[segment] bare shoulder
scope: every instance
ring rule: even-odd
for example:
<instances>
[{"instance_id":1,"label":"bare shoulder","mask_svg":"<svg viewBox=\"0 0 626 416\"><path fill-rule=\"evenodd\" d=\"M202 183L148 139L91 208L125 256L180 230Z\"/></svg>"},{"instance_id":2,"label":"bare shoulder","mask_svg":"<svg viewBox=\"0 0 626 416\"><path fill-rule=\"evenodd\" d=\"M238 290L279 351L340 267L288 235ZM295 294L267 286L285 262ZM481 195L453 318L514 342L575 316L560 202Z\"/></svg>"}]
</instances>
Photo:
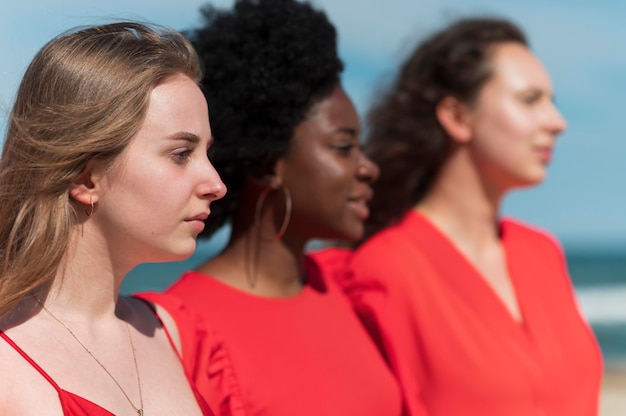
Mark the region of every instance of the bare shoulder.
<instances>
[{"instance_id":1,"label":"bare shoulder","mask_svg":"<svg viewBox=\"0 0 626 416\"><path fill-rule=\"evenodd\" d=\"M10 397L13 397L13 389L16 383L16 377L10 376L16 373L16 363L18 358L16 353L13 349L4 339L0 338L0 373L3 377L0 377L0 407L3 411L14 410L12 406L13 402Z\"/></svg>"},{"instance_id":2,"label":"bare shoulder","mask_svg":"<svg viewBox=\"0 0 626 416\"><path fill-rule=\"evenodd\" d=\"M52 415L63 415L56 390L17 350L14 346L10 345L8 339L0 338L0 386L0 407L3 415L19 415L23 416L43 414ZM19 331L11 331L8 335L10 340L15 341L15 345L19 348L18 344L23 337L19 336ZM18 333L15 340L12 340L14 332ZM28 355L27 347L24 347L23 352ZM37 348L31 345L32 350Z\"/></svg>"},{"instance_id":3,"label":"bare shoulder","mask_svg":"<svg viewBox=\"0 0 626 416\"><path fill-rule=\"evenodd\" d=\"M183 353L178 328L175 320L172 315L168 310L168 308L163 306L160 302L149 297L142 296L141 298L131 297L126 298L133 309L134 313L140 321L142 327L154 333L166 330L169 334L175 347L179 355Z\"/></svg>"},{"instance_id":4,"label":"bare shoulder","mask_svg":"<svg viewBox=\"0 0 626 416\"><path fill-rule=\"evenodd\" d=\"M167 330L179 354L182 355L182 349L178 327L175 320L169 312L165 308L158 304L155 304L156 312L166 330Z\"/></svg>"}]
</instances>

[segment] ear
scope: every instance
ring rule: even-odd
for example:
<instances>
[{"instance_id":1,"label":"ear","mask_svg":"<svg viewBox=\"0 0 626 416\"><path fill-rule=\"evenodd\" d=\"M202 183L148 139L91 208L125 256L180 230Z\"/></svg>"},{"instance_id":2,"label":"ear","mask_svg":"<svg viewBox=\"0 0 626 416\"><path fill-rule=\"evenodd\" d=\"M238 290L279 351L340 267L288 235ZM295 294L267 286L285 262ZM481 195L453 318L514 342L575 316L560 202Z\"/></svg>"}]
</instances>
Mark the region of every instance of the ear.
<instances>
[{"instance_id":1,"label":"ear","mask_svg":"<svg viewBox=\"0 0 626 416\"><path fill-rule=\"evenodd\" d=\"M452 97L445 97L436 105L436 113L438 120L453 141L459 143L466 143L470 141L472 134L471 135L472 130L470 124L470 119L467 106L456 99Z\"/></svg>"},{"instance_id":2,"label":"ear","mask_svg":"<svg viewBox=\"0 0 626 416\"><path fill-rule=\"evenodd\" d=\"M263 183L268 186L272 189L278 189L282 186L284 182L284 178L285 166L284 158L280 157L275 163L272 170L264 175L263 179Z\"/></svg>"},{"instance_id":3,"label":"ear","mask_svg":"<svg viewBox=\"0 0 626 416\"><path fill-rule=\"evenodd\" d=\"M99 177L97 173L98 169L97 168L99 164L92 158L86 165L77 178L70 184L69 191L70 197L77 202L87 205L98 203L99 187L97 186Z\"/></svg>"}]
</instances>

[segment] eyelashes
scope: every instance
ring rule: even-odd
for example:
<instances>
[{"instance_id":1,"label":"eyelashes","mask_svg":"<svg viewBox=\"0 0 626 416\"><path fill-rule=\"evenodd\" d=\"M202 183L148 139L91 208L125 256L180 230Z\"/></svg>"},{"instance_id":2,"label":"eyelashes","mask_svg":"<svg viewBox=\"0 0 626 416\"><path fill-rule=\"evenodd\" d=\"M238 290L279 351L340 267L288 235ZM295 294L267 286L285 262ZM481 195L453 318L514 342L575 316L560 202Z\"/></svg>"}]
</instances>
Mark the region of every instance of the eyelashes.
<instances>
[{"instance_id":1,"label":"eyelashes","mask_svg":"<svg viewBox=\"0 0 626 416\"><path fill-rule=\"evenodd\" d=\"M334 148L337 152L346 156L349 156L353 150L356 146L354 144L350 143L345 143L347 144L343 144L335 145Z\"/></svg>"},{"instance_id":2,"label":"eyelashes","mask_svg":"<svg viewBox=\"0 0 626 416\"><path fill-rule=\"evenodd\" d=\"M537 102L541 99L542 95L539 93L531 93L533 94L528 94L522 97L523 102L527 104L533 104Z\"/></svg>"},{"instance_id":3,"label":"eyelashes","mask_svg":"<svg viewBox=\"0 0 626 416\"><path fill-rule=\"evenodd\" d=\"M175 164L179 165L183 165L187 163L190 159L193 151L192 149L184 149L176 151L171 155L171 157Z\"/></svg>"}]
</instances>

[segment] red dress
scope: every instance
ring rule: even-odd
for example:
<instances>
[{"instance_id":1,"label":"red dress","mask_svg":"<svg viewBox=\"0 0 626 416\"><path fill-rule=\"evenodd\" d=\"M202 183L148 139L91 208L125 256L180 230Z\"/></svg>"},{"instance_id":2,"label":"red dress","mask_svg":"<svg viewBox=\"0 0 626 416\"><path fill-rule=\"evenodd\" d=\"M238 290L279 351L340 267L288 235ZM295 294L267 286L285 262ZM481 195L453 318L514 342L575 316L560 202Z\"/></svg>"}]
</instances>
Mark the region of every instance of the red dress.
<instances>
[{"instance_id":1,"label":"red dress","mask_svg":"<svg viewBox=\"0 0 626 416\"><path fill-rule=\"evenodd\" d=\"M13 348L47 380L53 387L57 391L61 406L64 415L69 416L114 416L114 414L87 399L81 397L60 388L56 382L35 362L1 330L0 333L0 338L4 339L9 345Z\"/></svg>"},{"instance_id":2,"label":"red dress","mask_svg":"<svg viewBox=\"0 0 626 416\"><path fill-rule=\"evenodd\" d=\"M14 349L37 371L50 383L57 392L63 412L64 416L114 416L114 414L91 401L61 388L35 361L0 329L0 338L4 339L10 346ZM198 402L198 404L204 416L214 416L206 403L200 396L190 380L190 386ZM172 348L176 350L167 328L163 326L164 330ZM190 316L184 320L192 322L194 318ZM167 305L171 308L175 303L173 302ZM183 315L179 314L179 320ZM153 309L151 305L148 306Z\"/></svg>"},{"instance_id":3,"label":"red dress","mask_svg":"<svg viewBox=\"0 0 626 416\"><path fill-rule=\"evenodd\" d=\"M335 282L323 277L314 263L307 259L307 283L299 295L288 298L264 298L245 293L206 275L195 272L187 272L167 292L168 296L177 296L191 309L197 310L211 330L201 347L196 347L194 353L183 358L191 371L199 391L218 415L325 416L393 416L401 414L402 406L399 387L391 372L352 309L350 302ZM197 337L192 332L181 329L182 340Z\"/></svg>"},{"instance_id":4,"label":"red dress","mask_svg":"<svg viewBox=\"0 0 626 416\"><path fill-rule=\"evenodd\" d=\"M523 318L523 323L516 322L488 284L452 243L421 214L411 210L400 223L380 232L358 249L351 262L352 272L344 282L357 310L385 351L401 383L412 415L425 414L432 416L526 416L530 415L581 416L597 415L602 369L601 353L592 332L579 313L561 249L554 239L542 232L511 220L501 221L501 239L509 271Z\"/></svg>"}]
</instances>

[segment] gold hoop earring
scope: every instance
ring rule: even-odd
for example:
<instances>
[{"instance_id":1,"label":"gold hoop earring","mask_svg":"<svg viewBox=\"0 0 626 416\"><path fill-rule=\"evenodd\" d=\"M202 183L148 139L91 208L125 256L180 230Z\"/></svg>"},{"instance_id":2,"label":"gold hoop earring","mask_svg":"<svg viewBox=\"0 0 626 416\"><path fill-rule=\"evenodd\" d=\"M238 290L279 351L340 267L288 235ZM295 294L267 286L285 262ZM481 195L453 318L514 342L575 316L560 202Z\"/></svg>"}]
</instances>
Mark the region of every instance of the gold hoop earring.
<instances>
[{"instance_id":1,"label":"gold hoop earring","mask_svg":"<svg viewBox=\"0 0 626 416\"><path fill-rule=\"evenodd\" d=\"M91 217L94 211L94 204L93 200L90 200L90 203L91 207L90 211L85 210L85 215L86 213L87 217Z\"/></svg>"},{"instance_id":2,"label":"gold hoop earring","mask_svg":"<svg viewBox=\"0 0 626 416\"><path fill-rule=\"evenodd\" d=\"M275 242L280 240L286 231L289 223L292 211L292 200L291 195L287 187L281 186L280 188L283 192L285 200L285 213L280 227L276 235L270 240ZM254 220L254 224L260 238L260 221L264 202L268 193L272 190L270 187L266 187L259 196L255 207Z\"/></svg>"},{"instance_id":3,"label":"gold hoop earring","mask_svg":"<svg viewBox=\"0 0 626 416\"><path fill-rule=\"evenodd\" d=\"M272 189L269 187L265 187L257 199L254 215L254 231L255 238L254 247L251 247L252 243L252 237L246 238L246 262L245 266L246 274L246 279L250 287L254 288L256 284L257 270L260 257L261 243L262 238L261 233L261 216L264 202L268 194ZM279 229L275 236L270 240L265 240L276 242L280 240L286 231L290 220L292 209L292 200L290 192L286 187L282 186L281 188L284 194L285 202L285 214L283 220Z\"/></svg>"}]
</instances>

